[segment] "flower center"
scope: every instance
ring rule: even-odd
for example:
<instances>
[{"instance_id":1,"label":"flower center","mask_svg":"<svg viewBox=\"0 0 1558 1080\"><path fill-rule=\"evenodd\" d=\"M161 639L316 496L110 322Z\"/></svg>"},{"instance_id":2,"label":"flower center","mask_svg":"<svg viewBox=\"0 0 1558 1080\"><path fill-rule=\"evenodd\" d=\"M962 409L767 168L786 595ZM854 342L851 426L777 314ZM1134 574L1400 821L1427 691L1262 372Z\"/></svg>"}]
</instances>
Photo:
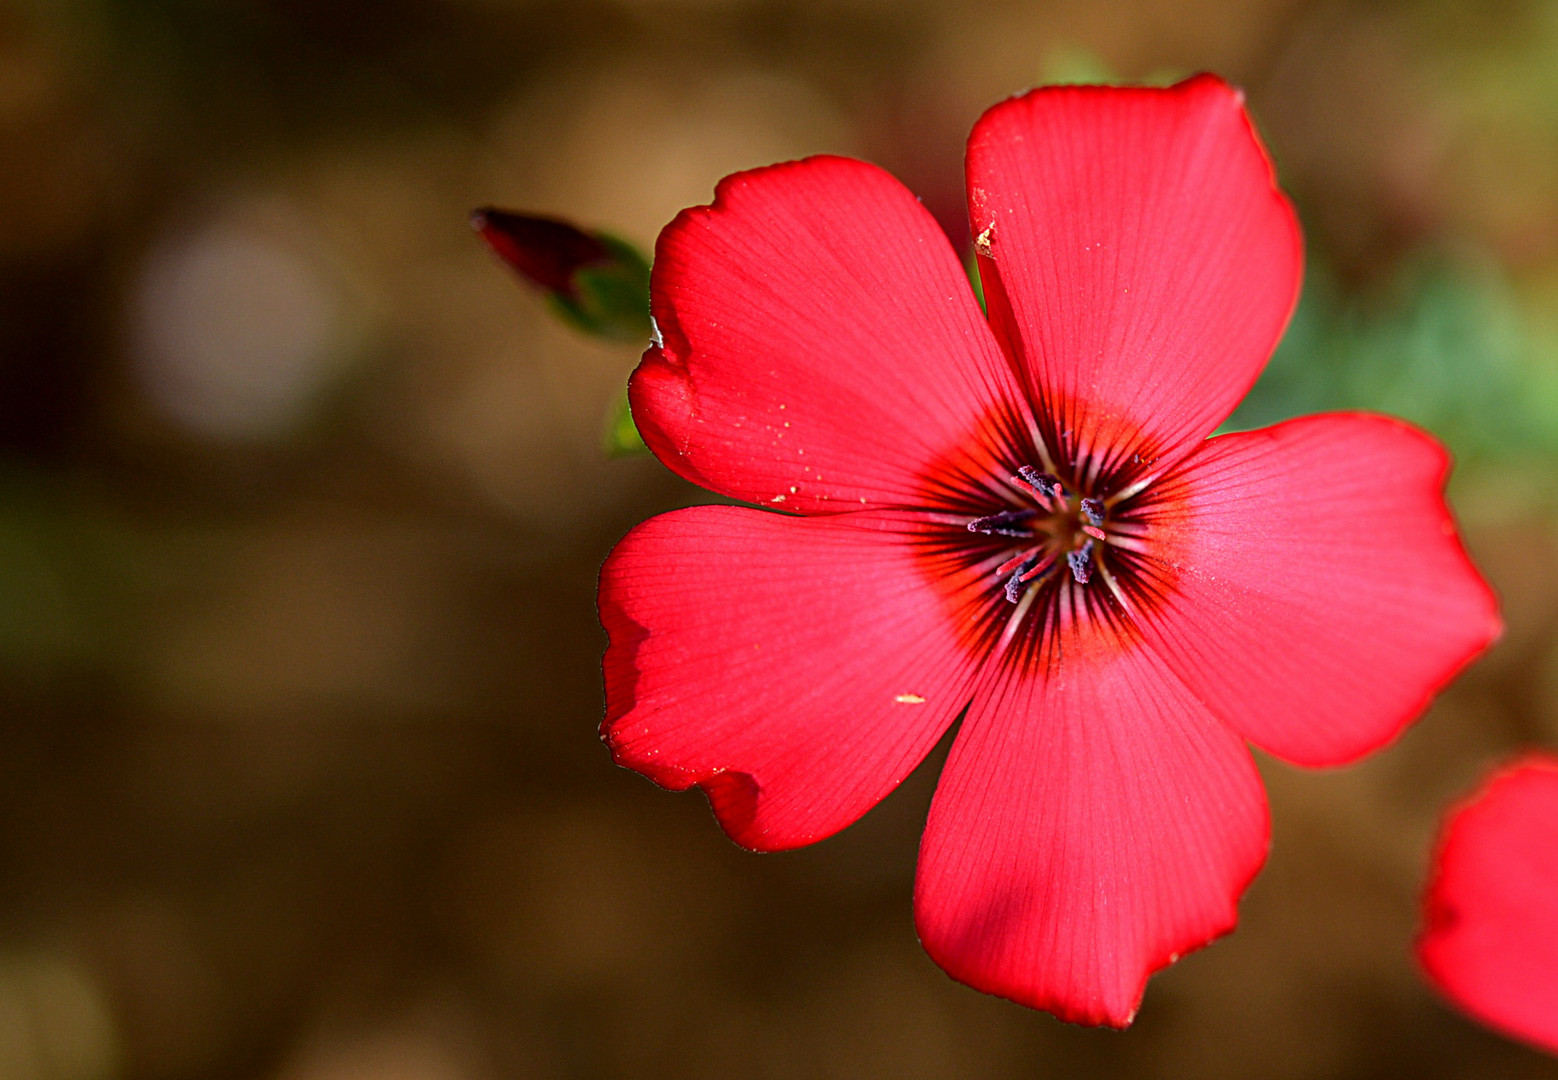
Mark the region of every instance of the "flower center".
<instances>
[{"instance_id":1,"label":"flower center","mask_svg":"<svg viewBox=\"0 0 1558 1080\"><path fill-rule=\"evenodd\" d=\"M1102 546L1113 544L1133 547L1133 527L1125 522L1111 522L1109 500L1068 487L1056 476L1024 465L1010 481L1014 488L1030 497L1031 505L1015 507L969 521L968 531L1011 540L1012 555L994 570L1009 603L1018 604L1028 590L1063 565L1077 585L1086 585L1101 565Z\"/></svg>"}]
</instances>

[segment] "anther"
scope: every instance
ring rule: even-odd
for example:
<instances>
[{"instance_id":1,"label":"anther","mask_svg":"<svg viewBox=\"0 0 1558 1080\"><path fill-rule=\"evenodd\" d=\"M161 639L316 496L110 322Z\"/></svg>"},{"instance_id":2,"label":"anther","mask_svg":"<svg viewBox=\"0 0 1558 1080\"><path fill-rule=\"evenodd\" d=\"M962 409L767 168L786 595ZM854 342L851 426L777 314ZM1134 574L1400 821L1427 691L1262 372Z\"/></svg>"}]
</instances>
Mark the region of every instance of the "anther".
<instances>
[{"instance_id":1,"label":"anther","mask_svg":"<svg viewBox=\"0 0 1558 1080\"><path fill-rule=\"evenodd\" d=\"M1012 527L1036 514L1036 510L1029 508L1002 511L995 514L975 519L966 524L968 531L992 535L1015 537L1026 537L1031 535L1031 530Z\"/></svg>"},{"instance_id":2,"label":"anther","mask_svg":"<svg viewBox=\"0 0 1558 1080\"><path fill-rule=\"evenodd\" d=\"M1023 576L1037 564L1040 555L1034 551L1022 562L1006 581L1004 590L1007 601L1013 604L1017 604L1024 590Z\"/></svg>"},{"instance_id":3,"label":"anther","mask_svg":"<svg viewBox=\"0 0 1558 1080\"><path fill-rule=\"evenodd\" d=\"M1090 579L1092 572L1092 559L1093 543L1090 539L1082 548L1071 551L1067 555L1067 562L1076 584L1086 584Z\"/></svg>"},{"instance_id":4,"label":"anther","mask_svg":"<svg viewBox=\"0 0 1558 1080\"><path fill-rule=\"evenodd\" d=\"M1049 473L1041 473L1031 465L1026 465L1019 468L1017 479L1021 481L1042 495L1048 495L1063 499L1065 493L1064 487L1057 477Z\"/></svg>"},{"instance_id":5,"label":"anther","mask_svg":"<svg viewBox=\"0 0 1558 1080\"><path fill-rule=\"evenodd\" d=\"M1080 503L1080 509L1089 524L1096 527L1102 525L1105 508L1104 504L1101 500L1094 498L1084 498Z\"/></svg>"}]
</instances>

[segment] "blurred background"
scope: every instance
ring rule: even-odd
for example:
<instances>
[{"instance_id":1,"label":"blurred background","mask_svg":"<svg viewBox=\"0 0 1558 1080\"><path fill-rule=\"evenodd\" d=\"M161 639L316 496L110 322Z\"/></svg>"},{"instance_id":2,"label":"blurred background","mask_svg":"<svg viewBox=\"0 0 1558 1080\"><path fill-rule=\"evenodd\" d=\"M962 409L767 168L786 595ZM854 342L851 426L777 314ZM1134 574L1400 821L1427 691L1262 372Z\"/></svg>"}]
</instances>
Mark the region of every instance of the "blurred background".
<instances>
[{"instance_id":1,"label":"blurred background","mask_svg":"<svg viewBox=\"0 0 1558 1080\"><path fill-rule=\"evenodd\" d=\"M1558 3L1547 0L1013 2L995 0L0 0L0 1076L7 1080L485 1080L616 1077L1558 1077L1558 1065L1453 1016L1416 980L1409 957L1417 893L1438 810L1517 746L1558 744ZM613 766L595 736L602 709L594 576L611 543L645 515L703 498L647 457L608 458L601 435L638 350L592 342L560 324L472 236L465 215L483 203L562 215L649 246L660 226L730 171L821 151L865 156L898 173L965 244L960 165L965 132L988 103L1043 80L1167 79L1210 68L1243 85L1306 228L1311 267L1304 302L1280 353L1236 424L1336 406L1389 409L1438 431L1460 459L1452 491L1472 549L1504 597L1508 634L1395 748L1345 772L1307 773L1262 759L1275 814L1271 863L1247 895L1238 933L1153 980L1136 1027L1124 1034L1077 1029L951 983L917 948L909 908L915 845L944 748L861 824L810 850L756 857L729 844L696 794L670 795Z\"/></svg>"}]
</instances>

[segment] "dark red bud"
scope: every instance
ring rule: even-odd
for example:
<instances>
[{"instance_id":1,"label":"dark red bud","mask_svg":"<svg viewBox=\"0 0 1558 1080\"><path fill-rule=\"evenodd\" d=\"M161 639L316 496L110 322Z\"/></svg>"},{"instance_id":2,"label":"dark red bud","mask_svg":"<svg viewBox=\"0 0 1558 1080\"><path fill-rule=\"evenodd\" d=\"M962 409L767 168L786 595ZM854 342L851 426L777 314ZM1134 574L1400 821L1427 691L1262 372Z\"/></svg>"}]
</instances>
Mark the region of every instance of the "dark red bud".
<instances>
[{"instance_id":1,"label":"dark red bud","mask_svg":"<svg viewBox=\"0 0 1558 1080\"><path fill-rule=\"evenodd\" d=\"M481 208L471 214L471 225L495 253L517 272L539 287L570 299L576 299L574 276L579 269L612 262L614 257L610 248L599 239L562 220L547 217L526 215L490 208Z\"/></svg>"}]
</instances>

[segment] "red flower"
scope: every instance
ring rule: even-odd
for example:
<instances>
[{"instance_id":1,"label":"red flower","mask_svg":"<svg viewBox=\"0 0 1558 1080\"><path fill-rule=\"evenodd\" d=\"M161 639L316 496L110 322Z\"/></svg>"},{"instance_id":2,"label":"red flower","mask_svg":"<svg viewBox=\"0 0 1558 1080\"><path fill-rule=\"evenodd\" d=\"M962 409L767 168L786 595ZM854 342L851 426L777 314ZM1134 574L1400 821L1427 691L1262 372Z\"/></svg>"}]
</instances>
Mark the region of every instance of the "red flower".
<instances>
[{"instance_id":1,"label":"red flower","mask_svg":"<svg viewBox=\"0 0 1558 1080\"><path fill-rule=\"evenodd\" d=\"M1533 755L1492 777L1469 801L1452 811L1444 823L1425 900L1425 928L1417 943L1418 958L1430 981L1461 1009L1492 1027L1558 1055L1558 757Z\"/></svg>"},{"instance_id":2,"label":"red flower","mask_svg":"<svg viewBox=\"0 0 1558 1080\"><path fill-rule=\"evenodd\" d=\"M1205 75L1170 89L1047 88L996 105L975 125L967 155L970 210L990 317L982 317L953 251L929 214L887 173L856 160L816 158L727 177L711 206L686 210L659 237L651 300L660 333L630 383L634 414L650 447L670 469L720 494L783 512L714 505L665 514L640 525L614 550L601 575L608 715L602 732L617 761L672 789L701 786L730 837L759 851L807 845L849 825L900 783L966 708L920 847L914 916L925 948L955 979L1082 1023L1129 1024L1150 973L1234 926L1237 898L1265 860L1269 814L1245 740L1303 765L1342 764L1391 741L1499 630L1494 600L1462 552L1440 493L1448 459L1432 439L1396 420L1364 415L1319 416L1207 440L1258 375L1289 317L1300 281L1300 232L1234 90Z\"/></svg>"}]
</instances>

